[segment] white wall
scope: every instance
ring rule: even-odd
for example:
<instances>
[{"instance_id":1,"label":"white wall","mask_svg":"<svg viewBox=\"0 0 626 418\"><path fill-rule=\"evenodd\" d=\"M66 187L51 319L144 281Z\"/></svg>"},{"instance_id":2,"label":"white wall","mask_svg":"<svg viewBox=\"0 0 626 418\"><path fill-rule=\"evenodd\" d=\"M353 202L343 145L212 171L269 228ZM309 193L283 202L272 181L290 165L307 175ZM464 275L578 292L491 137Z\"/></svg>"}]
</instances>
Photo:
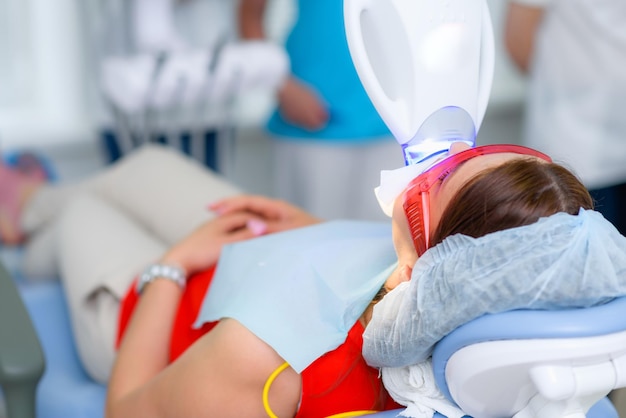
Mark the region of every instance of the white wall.
<instances>
[{"instance_id":1,"label":"white wall","mask_svg":"<svg viewBox=\"0 0 626 418\"><path fill-rule=\"evenodd\" d=\"M503 40L504 34L505 14L508 0L487 0L490 9L494 29L496 56L494 78L489 105L483 122L479 132L477 141L479 145L494 143L520 143L522 124L525 87L525 81L510 60L505 49Z\"/></svg>"},{"instance_id":2,"label":"white wall","mask_svg":"<svg viewBox=\"0 0 626 418\"><path fill-rule=\"evenodd\" d=\"M4 148L24 147L91 140L96 136L96 125L103 120L101 105L93 103L93 67L86 62L94 56L86 54L86 49L94 46L81 20L85 18L80 2L90 0L0 0L0 146ZM283 39L294 10L291 0L270 0L267 18L271 28L268 34L279 42ZM264 94L253 92L243 103L238 111L238 118L246 126L260 124L272 106L272 98ZM220 0L225 4L232 6L236 0ZM212 24L209 16L206 24Z\"/></svg>"},{"instance_id":3,"label":"white wall","mask_svg":"<svg viewBox=\"0 0 626 418\"><path fill-rule=\"evenodd\" d=\"M88 106L86 88L88 75L85 67L85 40L89 34L82 33L80 2L87 0L0 0L0 146L9 147L86 140L93 138L95 130L92 106ZM502 46L501 36L506 0L488 0L491 9L496 35L496 69L488 118L497 118L500 110L511 113L511 108L516 109L523 99L524 84L509 62ZM274 103L273 98L266 93L253 92L239 99L237 109L237 119L246 127L259 126L267 116ZM268 18L270 36L279 42L283 39L296 12L293 0L270 0ZM492 122L487 120L484 126Z\"/></svg>"},{"instance_id":4,"label":"white wall","mask_svg":"<svg viewBox=\"0 0 626 418\"><path fill-rule=\"evenodd\" d=\"M2 30L0 65L6 69L0 75L0 145L5 148L81 140L89 137L91 133L89 122L84 104L85 73L82 69L81 38L76 0L0 0L0 26Z\"/></svg>"},{"instance_id":5,"label":"white wall","mask_svg":"<svg viewBox=\"0 0 626 418\"><path fill-rule=\"evenodd\" d=\"M503 40L504 35L505 14L508 0L487 0L491 14L494 29L496 56L494 80L492 88L491 101L490 105L497 106L520 103L524 98L524 91L525 85L524 81L510 60L505 49Z\"/></svg>"}]
</instances>

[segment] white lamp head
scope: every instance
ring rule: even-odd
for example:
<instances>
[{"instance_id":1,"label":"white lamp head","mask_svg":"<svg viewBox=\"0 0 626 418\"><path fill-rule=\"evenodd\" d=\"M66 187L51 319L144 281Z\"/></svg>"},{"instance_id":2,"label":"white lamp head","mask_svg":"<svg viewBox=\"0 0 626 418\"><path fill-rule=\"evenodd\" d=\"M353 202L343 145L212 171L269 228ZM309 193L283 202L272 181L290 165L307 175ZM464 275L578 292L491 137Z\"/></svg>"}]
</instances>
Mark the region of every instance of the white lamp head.
<instances>
[{"instance_id":1,"label":"white lamp head","mask_svg":"<svg viewBox=\"0 0 626 418\"><path fill-rule=\"evenodd\" d=\"M494 71L494 45L493 30L486 0L344 0L344 18L349 49L359 77L375 107L403 149L407 165L417 163L434 154L448 151L450 143L463 141L473 146L488 103Z\"/></svg>"}]
</instances>

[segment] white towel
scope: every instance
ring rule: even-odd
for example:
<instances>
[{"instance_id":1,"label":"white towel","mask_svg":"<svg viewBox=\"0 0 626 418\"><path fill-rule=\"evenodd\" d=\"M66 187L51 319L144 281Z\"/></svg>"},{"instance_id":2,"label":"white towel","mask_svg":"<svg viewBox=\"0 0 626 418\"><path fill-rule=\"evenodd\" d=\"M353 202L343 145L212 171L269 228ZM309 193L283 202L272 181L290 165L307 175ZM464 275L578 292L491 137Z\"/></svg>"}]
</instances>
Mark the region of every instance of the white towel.
<instances>
[{"instance_id":1,"label":"white towel","mask_svg":"<svg viewBox=\"0 0 626 418\"><path fill-rule=\"evenodd\" d=\"M389 367L382 368L382 379L385 387L396 402L408 408L398 415L413 418L432 418L436 411L449 418L460 418L465 415L463 411L449 401L438 388L435 381L430 358L426 361L410 366L393 368Z\"/></svg>"}]
</instances>

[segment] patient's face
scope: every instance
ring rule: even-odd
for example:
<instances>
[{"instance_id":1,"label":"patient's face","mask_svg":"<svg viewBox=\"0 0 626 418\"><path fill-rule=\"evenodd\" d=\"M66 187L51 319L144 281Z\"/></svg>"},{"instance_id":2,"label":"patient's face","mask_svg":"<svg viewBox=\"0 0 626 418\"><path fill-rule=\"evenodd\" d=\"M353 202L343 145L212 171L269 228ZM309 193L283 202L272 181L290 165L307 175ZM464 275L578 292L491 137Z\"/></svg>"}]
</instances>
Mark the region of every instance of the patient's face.
<instances>
[{"instance_id":1,"label":"patient's face","mask_svg":"<svg viewBox=\"0 0 626 418\"><path fill-rule=\"evenodd\" d=\"M437 227L445 210L449 203L459 191L465 183L483 171L497 166L517 158L536 158L524 155L509 153L497 153L477 156L462 163L455 168L443 178L433 185L429 192L429 202L430 232L434 231ZM404 199L404 192L395 201L392 219L392 225L394 244L400 265L404 262L408 263L412 266L417 258L403 205ZM450 149L450 156L470 148L466 143L454 143Z\"/></svg>"}]
</instances>

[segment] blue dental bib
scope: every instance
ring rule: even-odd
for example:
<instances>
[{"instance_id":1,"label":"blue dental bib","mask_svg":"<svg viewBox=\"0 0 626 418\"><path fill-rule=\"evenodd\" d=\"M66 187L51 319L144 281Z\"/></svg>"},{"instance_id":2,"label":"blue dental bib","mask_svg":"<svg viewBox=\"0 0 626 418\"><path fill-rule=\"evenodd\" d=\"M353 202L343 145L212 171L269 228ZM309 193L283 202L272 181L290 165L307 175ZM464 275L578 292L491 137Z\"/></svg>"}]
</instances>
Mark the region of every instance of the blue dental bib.
<instances>
[{"instance_id":1,"label":"blue dental bib","mask_svg":"<svg viewBox=\"0 0 626 418\"><path fill-rule=\"evenodd\" d=\"M336 348L345 341L348 332L380 289L395 266L397 259L392 241L390 224L355 221L334 221L266 236L230 245L224 247L213 280L194 326L224 318L234 318L273 348L299 373L323 354Z\"/></svg>"}]
</instances>

